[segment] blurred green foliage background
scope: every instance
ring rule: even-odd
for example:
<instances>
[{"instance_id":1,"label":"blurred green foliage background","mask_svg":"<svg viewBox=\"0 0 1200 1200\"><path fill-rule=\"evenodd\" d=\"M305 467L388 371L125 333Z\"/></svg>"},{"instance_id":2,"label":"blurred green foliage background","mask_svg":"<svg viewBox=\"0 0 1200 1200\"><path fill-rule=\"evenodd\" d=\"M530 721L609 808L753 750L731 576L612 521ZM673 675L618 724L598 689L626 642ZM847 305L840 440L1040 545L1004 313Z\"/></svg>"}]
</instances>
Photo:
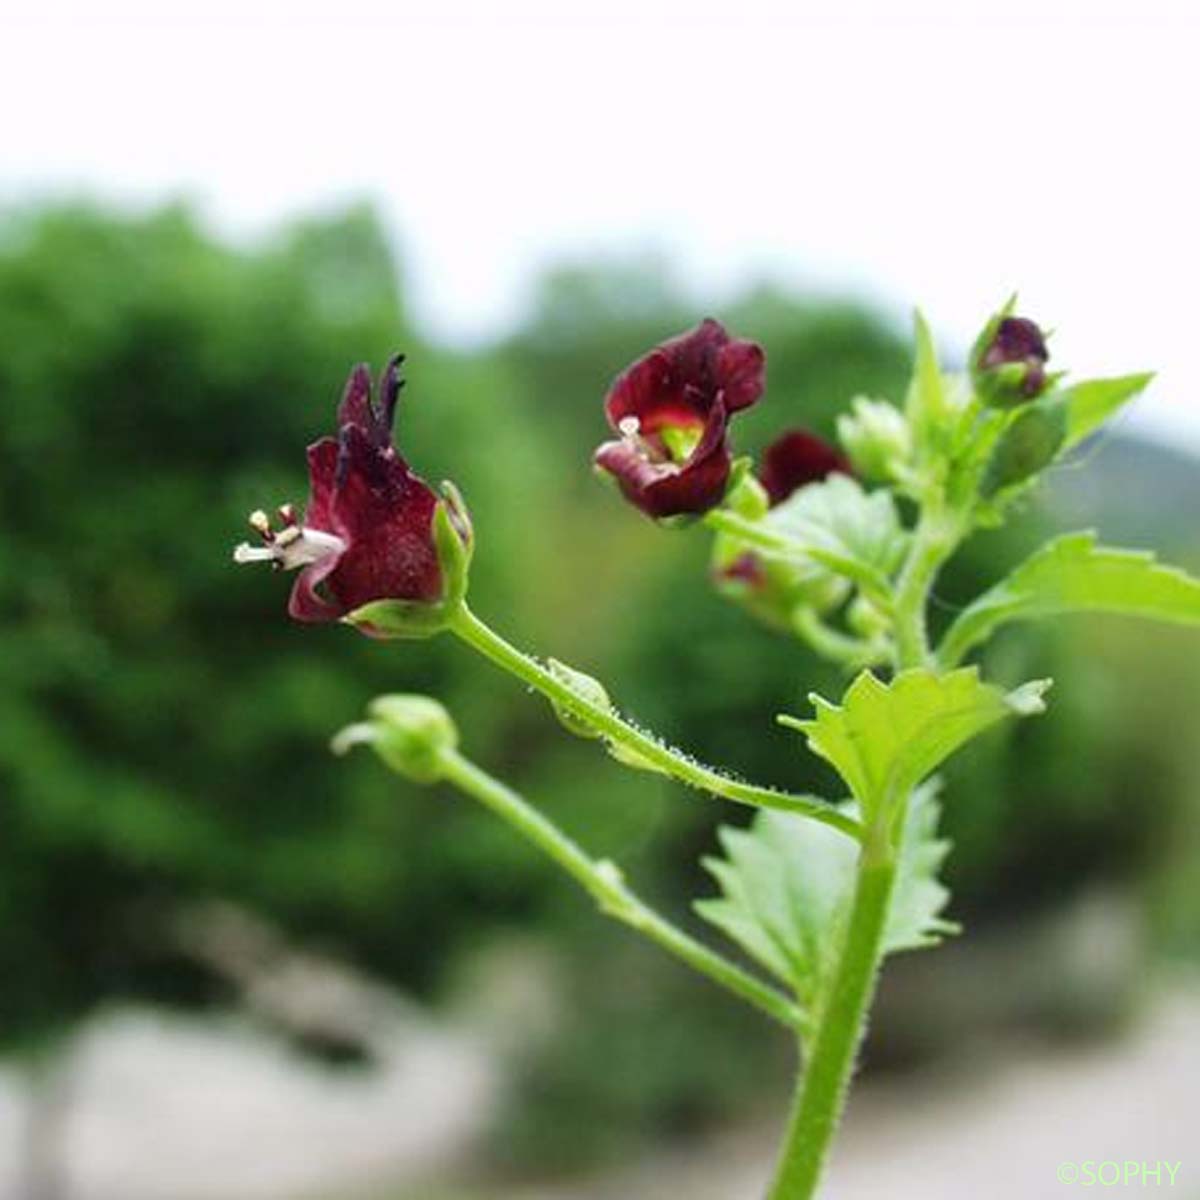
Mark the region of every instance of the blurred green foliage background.
<instances>
[{"instance_id":1,"label":"blurred green foliage background","mask_svg":"<svg viewBox=\"0 0 1200 1200\"><path fill-rule=\"evenodd\" d=\"M722 603L706 585L707 534L658 530L592 477L589 454L604 432L600 401L613 374L650 345L705 315L656 260L583 264L548 274L518 331L501 343L464 352L426 343L407 314L395 255L369 210L301 223L250 249L216 241L185 207L132 216L68 204L7 214L0 233L0 1040L14 1054L46 1046L102 1006L130 999L200 1007L234 1002L232 986L199 964L178 936L179 917L204 900L230 900L266 917L290 936L435 1004L454 1004L489 947L531 944L553 970L561 1013L513 1065L519 1086L495 1145L506 1162L566 1165L720 1118L765 1078L785 1080L787 1043L724 997L606 923L523 845L457 796L398 783L368 755L333 760L327 738L381 691L418 690L440 696L457 716L468 752L527 792L597 853L619 856L642 891L686 922L689 898L712 890L696 860L713 847L715 826L745 815L652 777L628 775L590 745L565 737L546 708L452 642L376 644L341 627L302 628L285 618L286 580L230 564L248 510L305 497L304 445L327 431L348 366L404 348L410 356L398 441L427 479L454 478L470 502L479 536L472 590L474 607L519 643L601 676L625 709L678 744L760 780L820 789L830 779L772 716L842 687L838 675ZM1004 635L989 664L1000 677L1058 676L1050 717L988 741L953 764L948 794L956 914L974 932L1019 927L1099 886L1133 898L1149 956L1195 954L1200 917L1197 876L1200 656L1188 635L1101 619ZM715 315L768 348L769 397L737 423L738 449L754 451L791 423L831 434L834 415L855 393L899 397L909 365L905 334L860 305L759 290ZM1053 480L1047 504L975 543L938 586L942 617L994 578L1052 525L1097 526L1111 538L1140 539L1183 565L1200 566L1200 486L1194 462L1112 435ZM1085 1003L1057 1015L1067 1027L1087 1022ZM887 1016L876 1035L887 1059Z\"/></svg>"}]
</instances>

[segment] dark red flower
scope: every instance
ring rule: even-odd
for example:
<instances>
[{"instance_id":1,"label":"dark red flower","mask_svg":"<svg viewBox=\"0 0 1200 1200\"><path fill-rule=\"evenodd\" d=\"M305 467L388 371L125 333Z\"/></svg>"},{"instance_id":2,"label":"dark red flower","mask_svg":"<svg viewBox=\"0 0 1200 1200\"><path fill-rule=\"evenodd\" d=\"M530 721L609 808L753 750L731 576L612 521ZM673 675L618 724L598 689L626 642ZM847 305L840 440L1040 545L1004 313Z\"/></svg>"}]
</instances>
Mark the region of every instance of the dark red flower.
<instances>
[{"instance_id":1,"label":"dark red flower","mask_svg":"<svg viewBox=\"0 0 1200 1200\"><path fill-rule=\"evenodd\" d=\"M702 513L718 505L724 496L732 465L727 433L730 416L756 402L764 390L765 357L760 345L731 338L717 321L708 318L692 331L663 343L619 375L604 403L609 424L622 437L599 446L594 458L597 465L614 476L626 497L653 518Z\"/></svg>"},{"instance_id":2,"label":"dark red flower","mask_svg":"<svg viewBox=\"0 0 1200 1200\"><path fill-rule=\"evenodd\" d=\"M991 403L1011 404L1034 398L1041 394L1047 384L1046 366L1049 354L1044 335L1036 323L1027 318L1007 316L1000 319L994 330L989 330L974 364L977 385Z\"/></svg>"},{"instance_id":3,"label":"dark red flower","mask_svg":"<svg viewBox=\"0 0 1200 1200\"><path fill-rule=\"evenodd\" d=\"M300 621L334 621L375 600L397 600L432 606L443 598L444 578L434 534L434 516L439 504L447 503L450 518L465 545L470 539L469 519L452 494L443 501L409 466L392 445L392 424L403 381L398 373L404 355L396 355L380 376L378 402L373 398L369 369L360 363L350 374L337 414L338 437L321 439L307 449L311 495L301 523L289 504L278 511L283 525L276 531L264 512L251 513L250 523L262 538L262 546L240 545L234 552L238 562L268 561L285 569L300 569L289 600L289 614Z\"/></svg>"},{"instance_id":4,"label":"dark red flower","mask_svg":"<svg viewBox=\"0 0 1200 1200\"><path fill-rule=\"evenodd\" d=\"M777 438L765 451L758 475L767 493L772 507L781 503L802 486L821 481L833 473L853 474L851 464L844 454L818 437L803 430L792 430Z\"/></svg>"}]
</instances>

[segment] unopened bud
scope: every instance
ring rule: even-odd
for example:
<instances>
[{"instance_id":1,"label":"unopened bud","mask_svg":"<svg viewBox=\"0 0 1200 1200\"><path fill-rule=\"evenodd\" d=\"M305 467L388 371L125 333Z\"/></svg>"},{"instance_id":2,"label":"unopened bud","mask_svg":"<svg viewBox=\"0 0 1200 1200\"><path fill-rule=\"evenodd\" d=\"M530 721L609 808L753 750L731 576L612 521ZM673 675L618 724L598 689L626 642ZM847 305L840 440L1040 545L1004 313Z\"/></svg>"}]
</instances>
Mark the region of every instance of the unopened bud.
<instances>
[{"instance_id":1,"label":"unopened bud","mask_svg":"<svg viewBox=\"0 0 1200 1200\"><path fill-rule=\"evenodd\" d=\"M370 745L390 769L418 783L433 783L443 775L442 755L457 748L458 732L452 718L441 704L429 697L415 694L393 694L378 697L368 705L368 720L345 727L334 738L331 745L334 753L343 754L356 745Z\"/></svg>"},{"instance_id":2,"label":"unopened bud","mask_svg":"<svg viewBox=\"0 0 1200 1200\"><path fill-rule=\"evenodd\" d=\"M970 368L973 385L980 399L991 407L1011 407L1025 403L1040 396L1052 381L1045 369L1049 356L1044 333L1031 319L1010 315L1011 303L989 322L977 340L971 352Z\"/></svg>"},{"instance_id":3,"label":"unopened bud","mask_svg":"<svg viewBox=\"0 0 1200 1200\"><path fill-rule=\"evenodd\" d=\"M890 403L861 396L852 400L852 412L839 417L837 423L838 436L856 471L863 479L876 482L892 482L901 476L912 455L913 444L911 430L903 413Z\"/></svg>"}]
</instances>

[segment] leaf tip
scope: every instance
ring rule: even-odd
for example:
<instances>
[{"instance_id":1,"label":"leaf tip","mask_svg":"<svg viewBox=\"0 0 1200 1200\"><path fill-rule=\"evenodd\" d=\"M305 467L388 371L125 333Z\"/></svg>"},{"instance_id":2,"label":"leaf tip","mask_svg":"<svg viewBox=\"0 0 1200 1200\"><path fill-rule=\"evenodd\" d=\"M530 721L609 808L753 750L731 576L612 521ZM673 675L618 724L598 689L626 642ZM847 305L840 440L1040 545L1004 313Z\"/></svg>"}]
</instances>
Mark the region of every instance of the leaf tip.
<instances>
[{"instance_id":1,"label":"leaf tip","mask_svg":"<svg viewBox=\"0 0 1200 1200\"><path fill-rule=\"evenodd\" d=\"M1028 682L1008 693L1006 700L1011 710L1018 716L1040 715L1046 711L1045 695L1053 685L1053 680L1048 678Z\"/></svg>"}]
</instances>

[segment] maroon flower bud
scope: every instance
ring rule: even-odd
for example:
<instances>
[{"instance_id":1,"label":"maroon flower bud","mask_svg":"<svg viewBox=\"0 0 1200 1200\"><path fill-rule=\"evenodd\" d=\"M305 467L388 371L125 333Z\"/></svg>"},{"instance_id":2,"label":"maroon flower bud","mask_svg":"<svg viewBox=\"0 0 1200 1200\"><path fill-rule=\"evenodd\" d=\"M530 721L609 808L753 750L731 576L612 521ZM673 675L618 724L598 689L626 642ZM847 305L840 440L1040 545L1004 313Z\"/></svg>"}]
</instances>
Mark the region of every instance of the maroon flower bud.
<instances>
[{"instance_id":1,"label":"maroon flower bud","mask_svg":"<svg viewBox=\"0 0 1200 1200\"><path fill-rule=\"evenodd\" d=\"M1049 356L1044 335L1036 323L1026 317L1004 316L987 327L977 344L971 366L976 388L985 402L995 406L1011 406L1035 398L1045 390L1048 382L1046 367Z\"/></svg>"},{"instance_id":2,"label":"maroon flower bud","mask_svg":"<svg viewBox=\"0 0 1200 1200\"><path fill-rule=\"evenodd\" d=\"M766 490L772 507L781 503L801 487L823 480L833 473L853 474L850 462L839 450L812 434L802 430L792 430L777 438L764 452L759 478Z\"/></svg>"},{"instance_id":3,"label":"maroon flower bud","mask_svg":"<svg viewBox=\"0 0 1200 1200\"><path fill-rule=\"evenodd\" d=\"M334 621L376 601L399 601L416 607L437 606L445 597L447 585L435 518L440 505L464 547L470 548L470 520L455 491L448 485L443 499L411 470L392 444L393 418L403 381L398 374L403 354L391 359L380 377L378 402L373 398L369 369L362 363L351 372L337 413L338 437L321 439L307 449L311 495L301 523L289 504L280 509L281 528L275 529L264 512L251 513L250 524L260 537L262 545L239 544L233 555L238 562L268 561L284 569L300 569L289 600L289 615L306 622Z\"/></svg>"},{"instance_id":4,"label":"maroon flower bud","mask_svg":"<svg viewBox=\"0 0 1200 1200\"><path fill-rule=\"evenodd\" d=\"M700 514L718 505L724 496L733 465L726 432L731 415L757 402L764 389L765 357L761 347L752 342L731 339L719 322L707 318L694 330L667 341L633 364L615 381L605 401L607 419L621 439L602 444L595 453L595 464L615 477L625 496L654 519L683 514Z\"/></svg>"}]
</instances>

